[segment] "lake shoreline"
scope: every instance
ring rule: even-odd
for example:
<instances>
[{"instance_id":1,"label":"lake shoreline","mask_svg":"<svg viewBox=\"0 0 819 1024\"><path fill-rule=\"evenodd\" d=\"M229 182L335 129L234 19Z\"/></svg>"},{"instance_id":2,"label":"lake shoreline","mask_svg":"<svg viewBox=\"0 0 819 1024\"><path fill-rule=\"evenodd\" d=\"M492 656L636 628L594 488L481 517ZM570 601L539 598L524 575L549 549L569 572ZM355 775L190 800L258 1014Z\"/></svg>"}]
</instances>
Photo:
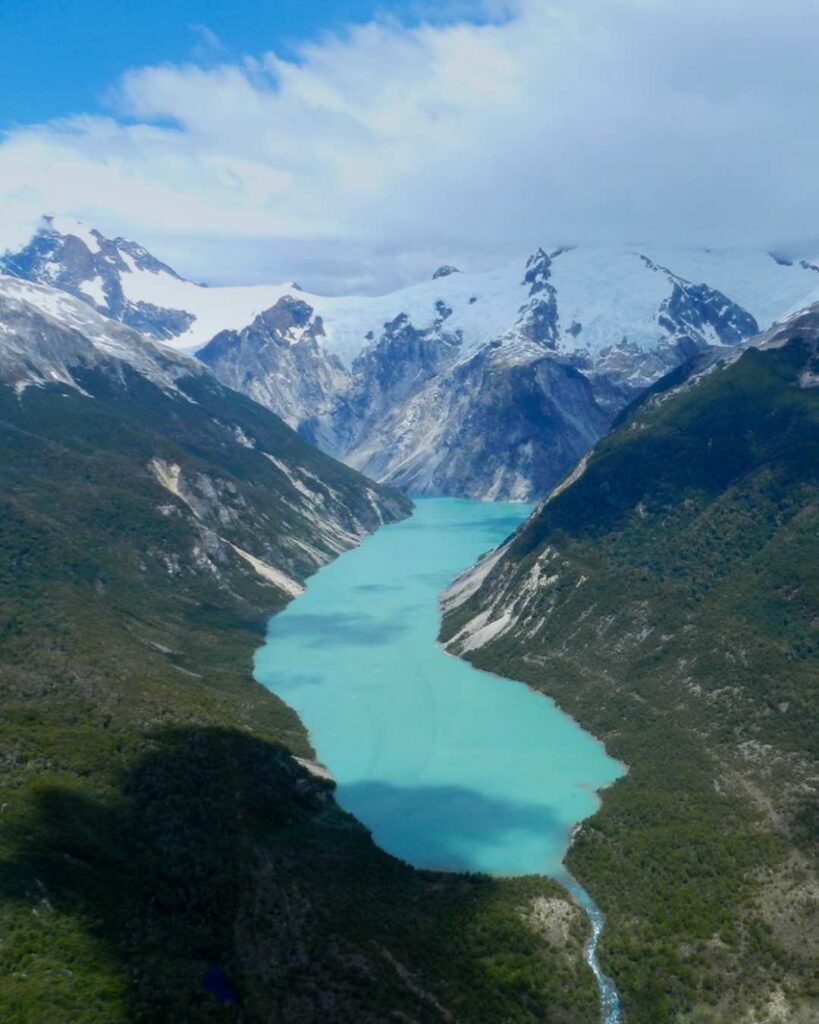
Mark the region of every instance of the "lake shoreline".
<instances>
[{"instance_id":1,"label":"lake shoreline","mask_svg":"<svg viewBox=\"0 0 819 1024\"><path fill-rule=\"evenodd\" d=\"M307 591L269 621L265 644L256 653L256 678L297 711L315 755L305 769L330 775L336 801L368 829L376 845L419 870L507 878L544 877L558 882L589 918L592 928L589 965L599 984L602 977L594 959L602 914L585 891L583 900L564 883L568 876L564 861L580 824L598 811L604 790L628 769L608 756L603 741L587 732L550 697L517 680L480 670L445 649L440 641L442 591L481 556L503 542L529 512L529 506L470 502L461 499L421 498L410 517L381 530L312 576Z\"/></svg>"}]
</instances>

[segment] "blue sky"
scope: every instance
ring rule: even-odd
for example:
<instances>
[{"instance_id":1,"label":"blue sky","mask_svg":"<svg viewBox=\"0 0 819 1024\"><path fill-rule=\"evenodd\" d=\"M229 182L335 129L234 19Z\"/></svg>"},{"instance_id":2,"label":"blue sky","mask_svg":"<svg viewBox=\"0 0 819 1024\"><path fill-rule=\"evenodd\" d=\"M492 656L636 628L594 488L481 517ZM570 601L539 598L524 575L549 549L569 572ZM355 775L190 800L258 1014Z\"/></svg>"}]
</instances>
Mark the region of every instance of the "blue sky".
<instances>
[{"instance_id":1,"label":"blue sky","mask_svg":"<svg viewBox=\"0 0 819 1024\"><path fill-rule=\"evenodd\" d=\"M814 259L819 251L819 103L819 2L812 0L354 0L0 0L0 249L24 243L44 213L62 214L141 242L188 277L214 282L297 281L316 292L378 291L424 277L442 262L473 270L523 256L538 246L626 242L792 249Z\"/></svg>"},{"instance_id":2,"label":"blue sky","mask_svg":"<svg viewBox=\"0 0 819 1024\"><path fill-rule=\"evenodd\" d=\"M427 4L410 0L137 0L1 0L0 5L0 128L104 109L111 87L128 68L167 62L210 64L273 50L286 57L300 43L375 17L392 17L407 25L430 20L439 23L459 15L477 5Z\"/></svg>"}]
</instances>

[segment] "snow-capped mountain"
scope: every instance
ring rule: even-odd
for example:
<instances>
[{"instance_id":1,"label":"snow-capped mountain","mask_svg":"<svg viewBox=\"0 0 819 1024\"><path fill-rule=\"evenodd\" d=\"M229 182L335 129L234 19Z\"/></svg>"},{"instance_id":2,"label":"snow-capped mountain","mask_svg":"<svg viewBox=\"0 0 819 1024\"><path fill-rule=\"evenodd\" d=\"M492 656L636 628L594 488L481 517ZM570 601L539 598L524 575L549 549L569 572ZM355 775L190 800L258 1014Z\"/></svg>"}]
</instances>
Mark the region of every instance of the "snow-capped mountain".
<instances>
[{"instance_id":1,"label":"snow-capped mountain","mask_svg":"<svg viewBox=\"0 0 819 1024\"><path fill-rule=\"evenodd\" d=\"M67 291L105 315L179 348L193 348L206 342L223 328L244 326L294 288L292 284L211 289L184 279L138 244L122 238L108 239L96 230L72 219L48 216L22 250L0 256L0 272Z\"/></svg>"},{"instance_id":2,"label":"snow-capped mountain","mask_svg":"<svg viewBox=\"0 0 819 1024\"><path fill-rule=\"evenodd\" d=\"M442 493L491 499L530 499L546 493L606 430L615 414L644 388L700 350L734 346L756 333L779 312L819 290L819 277L811 265L786 264L765 254L677 253L678 271L669 268L671 254L622 249L539 251L523 265L483 274L465 274L444 266L427 282L374 299L281 298L273 310L242 331L224 332L198 353L222 379L275 409L303 434L362 472L415 493ZM300 334L275 327L294 301L299 308ZM731 291L701 282L706 272Z\"/></svg>"},{"instance_id":3,"label":"snow-capped mountain","mask_svg":"<svg viewBox=\"0 0 819 1024\"><path fill-rule=\"evenodd\" d=\"M202 345L199 355L224 382L265 404L320 447L366 473L412 492L523 499L541 496L584 454L628 401L674 366L709 346L734 346L795 308L819 298L819 260L789 260L765 252L658 249L632 246L538 250L528 258L490 271L471 274L445 264L427 280L382 296L317 296L290 284L247 287L204 287L184 280L133 242L106 239L97 232L52 218L21 252L5 256L6 272L63 287L100 311L181 347Z\"/></svg>"},{"instance_id":4,"label":"snow-capped mountain","mask_svg":"<svg viewBox=\"0 0 819 1024\"><path fill-rule=\"evenodd\" d=\"M166 392L177 391L178 378L202 376L206 369L198 360L153 341L136 331L99 314L64 291L0 274L0 381L13 386L19 395L28 387L59 383L82 392L81 374L99 367L128 367Z\"/></svg>"}]
</instances>

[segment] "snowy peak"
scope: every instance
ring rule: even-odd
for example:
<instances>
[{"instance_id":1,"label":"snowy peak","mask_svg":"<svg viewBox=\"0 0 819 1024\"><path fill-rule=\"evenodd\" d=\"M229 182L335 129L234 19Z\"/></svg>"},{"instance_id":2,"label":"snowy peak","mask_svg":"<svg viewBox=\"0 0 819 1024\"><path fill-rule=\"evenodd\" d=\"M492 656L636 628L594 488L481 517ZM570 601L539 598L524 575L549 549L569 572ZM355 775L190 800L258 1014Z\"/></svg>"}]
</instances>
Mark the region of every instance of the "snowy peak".
<instances>
[{"instance_id":1,"label":"snowy peak","mask_svg":"<svg viewBox=\"0 0 819 1024\"><path fill-rule=\"evenodd\" d=\"M520 309L520 315L509 336L512 343L523 341L538 347L554 350L557 346L559 335L558 292L550 280L552 273L552 257L541 247L527 259L522 286L528 289L529 300Z\"/></svg>"},{"instance_id":2,"label":"snowy peak","mask_svg":"<svg viewBox=\"0 0 819 1024\"><path fill-rule=\"evenodd\" d=\"M166 274L178 280L183 280L172 268L157 259L141 245L119 236L113 240L105 237L96 228L91 228L80 221L46 214L43 218L43 223L32 240L40 238L55 251L66 246L75 248L80 242L91 255L101 254L110 265L123 272L134 272L140 270L156 274Z\"/></svg>"},{"instance_id":3,"label":"snowy peak","mask_svg":"<svg viewBox=\"0 0 819 1024\"><path fill-rule=\"evenodd\" d=\"M0 256L0 272L23 279L60 288L107 316L157 339L185 349L196 349L225 329L241 330L284 295L301 292L296 283L211 288L188 281L138 243L119 237L112 239L78 221L53 216L44 218L42 225L20 251Z\"/></svg>"},{"instance_id":4,"label":"snowy peak","mask_svg":"<svg viewBox=\"0 0 819 1024\"><path fill-rule=\"evenodd\" d=\"M526 260L526 269L522 283L524 287L528 287L529 297L533 296L546 288L551 272L552 259L540 246L537 251Z\"/></svg>"},{"instance_id":5,"label":"snowy peak","mask_svg":"<svg viewBox=\"0 0 819 1024\"><path fill-rule=\"evenodd\" d=\"M320 353L319 340L325 335L321 317L317 316L312 306L302 299L286 295L278 299L274 305L257 315L249 325L240 331L225 330L219 333L199 351L198 358L206 363L211 363L240 348L252 350L258 354L274 349L291 349L301 346L310 348L316 354Z\"/></svg>"},{"instance_id":6,"label":"snowy peak","mask_svg":"<svg viewBox=\"0 0 819 1024\"><path fill-rule=\"evenodd\" d=\"M19 394L27 387L59 383L83 392L83 375L90 370L101 369L120 378L125 365L164 391L178 392L178 381L185 377L198 377L206 372L198 361L153 342L140 333L99 314L86 303L59 289L0 274L0 381L14 386Z\"/></svg>"},{"instance_id":7,"label":"snowy peak","mask_svg":"<svg viewBox=\"0 0 819 1024\"><path fill-rule=\"evenodd\" d=\"M436 269L431 278L434 280L449 276L455 273L460 273L460 269L454 266L445 264Z\"/></svg>"},{"instance_id":8,"label":"snowy peak","mask_svg":"<svg viewBox=\"0 0 819 1024\"><path fill-rule=\"evenodd\" d=\"M272 337L291 346L308 340L313 341L324 334L321 317L316 316L313 308L302 299L287 295L281 298L269 309L263 312L253 321L252 328L260 332L265 331Z\"/></svg>"},{"instance_id":9,"label":"snowy peak","mask_svg":"<svg viewBox=\"0 0 819 1024\"><path fill-rule=\"evenodd\" d=\"M182 284L182 279L169 267L158 260L141 246L122 238L111 240L80 222L49 216L25 247L15 254L7 253L0 261L0 268L7 274L64 290L103 314L159 339L171 339L184 332L194 320L193 314L178 308L166 307L130 296L127 283L130 277L147 275Z\"/></svg>"},{"instance_id":10,"label":"snowy peak","mask_svg":"<svg viewBox=\"0 0 819 1024\"><path fill-rule=\"evenodd\" d=\"M324 351L320 343L324 336L322 320L308 303L300 298L284 295L272 306L255 317L251 324L239 331L231 330L219 332L198 354L198 358L212 369L222 382L235 389L244 392L279 415L290 425L318 443L327 441L320 429L319 424L348 383L347 373L336 358ZM323 443L325 450L333 450L333 444Z\"/></svg>"}]
</instances>

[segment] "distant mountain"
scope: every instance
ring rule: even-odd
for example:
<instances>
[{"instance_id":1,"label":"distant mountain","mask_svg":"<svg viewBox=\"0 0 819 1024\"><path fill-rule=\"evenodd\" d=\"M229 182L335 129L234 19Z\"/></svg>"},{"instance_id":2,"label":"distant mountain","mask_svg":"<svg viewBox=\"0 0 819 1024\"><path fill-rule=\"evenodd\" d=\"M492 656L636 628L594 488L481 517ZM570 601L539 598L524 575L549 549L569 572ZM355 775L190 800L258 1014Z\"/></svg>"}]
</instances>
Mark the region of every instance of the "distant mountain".
<instances>
[{"instance_id":1,"label":"distant mountain","mask_svg":"<svg viewBox=\"0 0 819 1024\"><path fill-rule=\"evenodd\" d=\"M748 346L696 357L644 394L508 542L455 582L447 594L444 633L449 649L494 672L520 679L552 696L630 766L628 774L604 795L602 809L578 834L567 862L606 912L604 967L616 980L628 1019L635 1024L669 1024L681 1020L810 1020L817 1013L815 978L819 957L815 917L819 887L819 750L816 725L819 717L819 303L774 326Z\"/></svg>"},{"instance_id":2,"label":"distant mountain","mask_svg":"<svg viewBox=\"0 0 819 1024\"><path fill-rule=\"evenodd\" d=\"M291 284L211 289L186 280L139 245L123 238L109 239L83 223L62 217L44 217L42 225L21 250L0 257L0 272L67 291L99 312L152 337L180 348L195 348L226 327L243 327L295 286Z\"/></svg>"},{"instance_id":3,"label":"distant mountain","mask_svg":"<svg viewBox=\"0 0 819 1024\"><path fill-rule=\"evenodd\" d=\"M321 447L371 476L413 493L441 493L489 499L532 499L548 491L606 430L614 415L646 386L699 351L736 345L759 331L758 319L780 311L819 283L810 267L785 267L767 255L675 254L688 273L708 274L733 286L728 294L708 284L696 283L637 250L537 251L523 267L472 276L444 267L428 282L375 300L285 298L243 330L222 332L198 353L221 379L266 404ZM295 301L303 331L298 337L278 324ZM727 296L739 292L747 306ZM760 286L752 297L750 279Z\"/></svg>"},{"instance_id":4,"label":"distant mountain","mask_svg":"<svg viewBox=\"0 0 819 1024\"><path fill-rule=\"evenodd\" d=\"M52 219L21 252L4 257L6 272L63 287L107 315L180 346L202 345L199 355L225 383L256 398L329 453L373 477L413 493L441 493L473 497L529 499L542 496L603 433L614 416L644 388L699 350L735 345L819 293L819 261L791 261L767 253L669 250L633 247L539 249L527 260L483 273L465 273L445 264L424 282L378 297L325 297L305 292L294 285L207 288L185 281L133 243L108 239L81 226Z\"/></svg>"},{"instance_id":5,"label":"distant mountain","mask_svg":"<svg viewBox=\"0 0 819 1024\"><path fill-rule=\"evenodd\" d=\"M67 291L102 313L158 339L169 340L187 332L196 317L182 308L168 308L135 296L128 286L132 281L149 280L173 289L186 284L171 268L157 260L141 246L121 238L111 240L80 223L47 216L43 226L23 249L16 253L8 253L0 261L0 269L7 274Z\"/></svg>"}]
</instances>

